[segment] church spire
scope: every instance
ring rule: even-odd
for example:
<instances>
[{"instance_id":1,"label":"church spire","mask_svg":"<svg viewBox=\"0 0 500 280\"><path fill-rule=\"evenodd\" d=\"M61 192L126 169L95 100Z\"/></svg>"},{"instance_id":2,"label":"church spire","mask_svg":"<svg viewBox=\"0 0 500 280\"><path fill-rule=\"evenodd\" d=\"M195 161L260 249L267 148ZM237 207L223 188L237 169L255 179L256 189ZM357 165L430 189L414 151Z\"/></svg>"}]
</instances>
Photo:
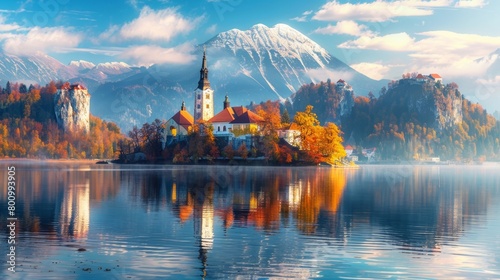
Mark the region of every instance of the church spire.
<instances>
[{"instance_id":1,"label":"church spire","mask_svg":"<svg viewBox=\"0 0 500 280\"><path fill-rule=\"evenodd\" d=\"M208 70L206 56L206 48L204 45L204 48L202 64L200 71L200 79L198 83L198 88L202 90L209 88L210 88L210 83L208 79Z\"/></svg>"}]
</instances>

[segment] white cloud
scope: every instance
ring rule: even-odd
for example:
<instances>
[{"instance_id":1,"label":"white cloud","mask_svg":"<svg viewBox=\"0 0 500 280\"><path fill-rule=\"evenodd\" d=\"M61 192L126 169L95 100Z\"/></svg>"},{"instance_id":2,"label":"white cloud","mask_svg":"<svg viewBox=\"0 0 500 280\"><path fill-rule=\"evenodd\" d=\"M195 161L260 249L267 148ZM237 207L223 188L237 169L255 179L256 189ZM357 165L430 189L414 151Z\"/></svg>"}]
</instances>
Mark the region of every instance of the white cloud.
<instances>
[{"instance_id":1,"label":"white cloud","mask_svg":"<svg viewBox=\"0 0 500 280\"><path fill-rule=\"evenodd\" d=\"M370 49L375 50L398 51L408 51L412 49L415 41L415 39L410 37L407 33L403 32L381 36L370 36L364 35L355 40L348 41L343 43L338 46L339 48L356 49Z\"/></svg>"},{"instance_id":2,"label":"white cloud","mask_svg":"<svg viewBox=\"0 0 500 280\"><path fill-rule=\"evenodd\" d=\"M99 42L104 40L107 41L115 42L118 40L118 36L117 35L120 29L120 26L116 25L112 25L102 33L95 39L91 39L91 42L92 40L94 44L99 44Z\"/></svg>"},{"instance_id":3,"label":"white cloud","mask_svg":"<svg viewBox=\"0 0 500 280\"><path fill-rule=\"evenodd\" d=\"M492 78L487 79L481 78L476 80L476 83L479 84L489 86L500 86L500 75L498 75Z\"/></svg>"},{"instance_id":4,"label":"white cloud","mask_svg":"<svg viewBox=\"0 0 500 280\"><path fill-rule=\"evenodd\" d=\"M39 27L35 27L26 34L15 34L5 40L3 48L5 52L16 55L32 55L38 52L48 53L49 52L65 52L67 48L72 48L77 46L82 41L83 37L80 33L77 33L67 28L61 27L49 27L43 28Z\"/></svg>"},{"instance_id":5,"label":"white cloud","mask_svg":"<svg viewBox=\"0 0 500 280\"><path fill-rule=\"evenodd\" d=\"M489 3L483 0L459 0L455 5L456 7L465 8L481 8Z\"/></svg>"},{"instance_id":6,"label":"white cloud","mask_svg":"<svg viewBox=\"0 0 500 280\"><path fill-rule=\"evenodd\" d=\"M206 29L205 33L206 32L208 34L212 34L216 33L217 29L217 24L214 24L210 26Z\"/></svg>"},{"instance_id":7,"label":"white cloud","mask_svg":"<svg viewBox=\"0 0 500 280\"><path fill-rule=\"evenodd\" d=\"M366 25L359 24L355 22L350 20L340 21L335 25L328 25L327 27L319 28L314 31L315 33L326 34L344 34L356 36L370 36L374 35L369 29Z\"/></svg>"},{"instance_id":8,"label":"white cloud","mask_svg":"<svg viewBox=\"0 0 500 280\"><path fill-rule=\"evenodd\" d=\"M398 17L421 16L427 16L433 14L432 8L449 6L454 1L450 0L440 0L422 1L414 0L386 1L379 0L369 3L355 3L357 4L347 3L343 4L336 1L332 1L325 4L313 17L312 19L328 21L353 20L357 20L373 22L383 22Z\"/></svg>"},{"instance_id":9,"label":"white cloud","mask_svg":"<svg viewBox=\"0 0 500 280\"><path fill-rule=\"evenodd\" d=\"M305 22L307 21L307 17L314 12L311 10L307 11L305 11L301 16L292 18L291 20L297 21L300 22Z\"/></svg>"},{"instance_id":10,"label":"white cloud","mask_svg":"<svg viewBox=\"0 0 500 280\"><path fill-rule=\"evenodd\" d=\"M376 63L362 62L363 63L353 64L349 66L351 67L357 71L371 78L376 80L380 80L387 76L385 75L396 65L384 65L379 62Z\"/></svg>"},{"instance_id":11,"label":"white cloud","mask_svg":"<svg viewBox=\"0 0 500 280\"><path fill-rule=\"evenodd\" d=\"M187 64L192 62L196 57L191 53L194 51L194 47L192 44L187 43L171 48L164 48L156 45L150 46L146 45L140 46L134 46L127 49L122 52L119 56L121 58L133 61L138 65L147 66L154 64L161 64L165 63L178 64Z\"/></svg>"},{"instance_id":12,"label":"white cloud","mask_svg":"<svg viewBox=\"0 0 500 280\"><path fill-rule=\"evenodd\" d=\"M327 81L325 80L330 79L333 81L339 79L343 79L347 81L349 81L352 77L352 73L340 71L335 71L331 69L327 68L318 68L314 69L309 69L305 71L305 74L314 82L323 81Z\"/></svg>"},{"instance_id":13,"label":"white cloud","mask_svg":"<svg viewBox=\"0 0 500 280\"><path fill-rule=\"evenodd\" d=\"M129 39L141 39L159 41L169 41L173 38L181 34L187 34L201 21L202 17L191 19L186 18L179 13L176 8L171 8L155 11L148 7L144 7L141 11L139 17L130 22L123 25L119 32L122 38Z\"/></svg>"},{"instance_id":14,"label":"white cloud","mask_svg":"<svg viewBox=\"0 0 500 280\"><path fill-rule=\"evenodd\" d=\"M482 76L495 61L496 56L490 57L488 56L500 46L500 36L485 36L474 34L464 34L447 31L429 31L415 34L422 39L411 38L407 33L399 33L382 36L362 36L354 40L348 41L339 45L340 48L355 49L365 49L398 52L408 52L411 59L410 67L404 71L412 72L414 71L426 73L437 72L450 77L476 76Z\"/></svg>"},{"instance_id":15,"label":"white cloud","mask_svg":"<svg viewBox=\"0 0 500 280\"><path fill-rule=\"evenodd\" d=\"M6 23L6 19L1 14L0 16L0 32L8 32L18 30L22 27L15 23Z\"/></svg>"}]
</instances>

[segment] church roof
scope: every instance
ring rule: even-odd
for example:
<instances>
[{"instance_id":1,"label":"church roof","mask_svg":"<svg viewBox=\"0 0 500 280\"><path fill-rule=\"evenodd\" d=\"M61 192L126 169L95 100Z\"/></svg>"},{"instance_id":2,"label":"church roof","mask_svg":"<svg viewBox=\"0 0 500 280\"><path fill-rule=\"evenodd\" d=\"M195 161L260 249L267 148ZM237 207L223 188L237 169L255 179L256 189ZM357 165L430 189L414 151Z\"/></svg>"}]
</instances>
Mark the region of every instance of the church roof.
<instances>
[{"instance_id":1,"label":"church roof","mask_svg":"<svg viewBox=\"0 0 500 280\"><path fill-rule=\"evenodd\" d=\"M251 112L253 111L246 110L242 115L238 116L235 120L230 123L235 124L240 124L257 123L262 122L265 120L264 119L255 113Z\"/></svg>"},{"instance_id":2,"label":"church roof","mask_svg":"<svg viewBox=\"0 0 500 280\"><path fill-rule=\"evenodd\" d=\"M226 108L221 111L216 115L209 120L210 123L226 122L230 122L234 120L236 116L237 116L232 108L233 107L229 107L227 108Z\"/></svg>"},{"instance_id":3,"label":"church roof","mask_svg":"<svg viewBox=\"0 0 500 280\"><path fill-rule=\"evenodd\" d=\"M229 107L224 109L208 121L211 123L228 122L228 123L234 121L234 120L249 110L243 106L238 106L236 107Z\"/></svg>"},{"instance_id":4,"label":"church roof","mask_svg":"<svg viewBox=\"0 0 500 280\"><path fill-rule=\"evenodd\" d=\"M187 111L185 110L181 110L177 112L171 119L175 121L178 125L182 126L186 129L194 124L194 120L193 116Z\"/></svg>"},{"instance_id":5,"label":"church roof","mask_svg":"<svg viewBox=\"0 0 500 280\"><path fill-rule=\"evenodd\" d=\"M248 109L243 106L239 106L235 107L232 107L233 110L237 116L240 116L248 110Z\"/></svg>"}]
</instances>

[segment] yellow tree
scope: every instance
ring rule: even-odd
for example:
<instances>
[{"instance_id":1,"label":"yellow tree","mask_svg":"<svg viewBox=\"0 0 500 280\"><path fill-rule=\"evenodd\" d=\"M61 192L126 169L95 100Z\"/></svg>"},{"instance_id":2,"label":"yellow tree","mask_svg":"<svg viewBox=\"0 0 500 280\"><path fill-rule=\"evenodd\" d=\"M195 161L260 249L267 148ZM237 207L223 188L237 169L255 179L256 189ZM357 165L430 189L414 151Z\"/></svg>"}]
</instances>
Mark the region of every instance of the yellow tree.
<instances>
[{"instance_id":1,"label":"yellow tree","mask_svg":"<svg viewBox=\"0 0 500 280\"><path fill-rule=\"evenodd\" d=\"M315 162L315 163L320 162L319 142L320 138L320 123L317 118L316 114L312 112L313 106L308 105L304 112L297 112L294 118L294 122L297 126L300 133L300 141L302 149L306 152L305 156L308 157L304 160Z\"/></svg>"},{"instance_id":2,"label":"yellow tree","mask_svg":"<svg viewBox=\"0 0 500 280\"><path fill-rule=\"evenodd\" d=\"M331 123L327 123L325 127L321 126L316 114L312 112L314 106L308 105L304 112L297 112L294 118L294 122L297 126L300 133L301 146L304 151L306 156L305 160L317 163L324 161L331 163L335 163L347 155L342 145L342 141L341 132L335 124Z\"/></svg>"},{"instance_id":3,"label":"yellow tree","mask_svg":"<svg viewBox=\"0 0 500 280\"><path fill-rule=\"evenodd\" d=\"M331 163L335 163L347 155L345 150L342 144L343 140L341 136L341 132L339 128L333 123L327 123L323 128L323 133L321 134L320 147L320 151L323 156L324 161Z\"/></svg>"}]
</instances>

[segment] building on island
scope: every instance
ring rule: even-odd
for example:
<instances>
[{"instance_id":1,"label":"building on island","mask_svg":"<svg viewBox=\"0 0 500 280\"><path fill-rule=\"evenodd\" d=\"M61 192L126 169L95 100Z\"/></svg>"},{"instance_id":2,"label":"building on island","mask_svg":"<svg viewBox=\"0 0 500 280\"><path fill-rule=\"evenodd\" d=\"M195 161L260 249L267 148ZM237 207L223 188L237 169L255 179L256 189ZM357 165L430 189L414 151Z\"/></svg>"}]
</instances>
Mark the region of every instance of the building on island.
<instances>
[{"instance_id":1,"label":"building on island","mask_svg":"<svg viewBox=\"0 0 500 280\"><path fill-rule=\"evenodd\" d=\"M195 99L194 106L194 118L195 122L206 121L210 120L214 116L213 97L214 91L211 89L210 84L208 77L208 70L206 56L206 50L204 50L202 62L202 66L200 70L200 78L198 84L198 86L195 90L194 95Z\"/></svg>"},{"instance_id":2,"label":"building on island","mask_svg":"<svg viewBox=\"0 0 500 280\"><path fill-rule=\"evenodd\" d=\"M183 101L181 106L181 110L179 111L167 121L166 126L167 124L166 131L166 135L171 136L183 135L187 135L191 130L194 124L194 119L192 115L186 110L185 102Z\"/></svg>"},{"instance_id":3,"label":"building on island","mask_svg":"<svg viewBox=\"0 0 500 280\"><path fill-rule=\"evenodd\" d=\"M243 106L231 107L227 94L223 103L223 110L221 111L208 121L208 122L212 124L214 129L214 134L222 135L235 134L232 132L238 131L243 132L254 133L258 131L259 127L259 123L263 122L265 120L263 118L249 110Z\"/></svg>"},{"instance_id":4,"label":"building on island","mask_svg":"<svg viewBox=\"0 0 500 280\"><path fill-rule=\"evenodd\" d=\"M176 113L164 124L162 142L163 149L177 141L182 141L186 137L196 124L205 123L213 127L214 136L220 138L223 142L232 143L234 148L238 148L244 142L249 148L254 143L252 137L259 131L261 123L265 121L262 117L243 106L231 106L228 95L226 95L222 105L222 110L214 115L214 91L211 87L209 82L206 50L204 50L198 85L194 92L194 113L192 116L187 110L184 102L182 103L181 110ZM293 146L297 146L296 140L298 131L289 131L285 136Z\"/></svg>"}]
</instances>

